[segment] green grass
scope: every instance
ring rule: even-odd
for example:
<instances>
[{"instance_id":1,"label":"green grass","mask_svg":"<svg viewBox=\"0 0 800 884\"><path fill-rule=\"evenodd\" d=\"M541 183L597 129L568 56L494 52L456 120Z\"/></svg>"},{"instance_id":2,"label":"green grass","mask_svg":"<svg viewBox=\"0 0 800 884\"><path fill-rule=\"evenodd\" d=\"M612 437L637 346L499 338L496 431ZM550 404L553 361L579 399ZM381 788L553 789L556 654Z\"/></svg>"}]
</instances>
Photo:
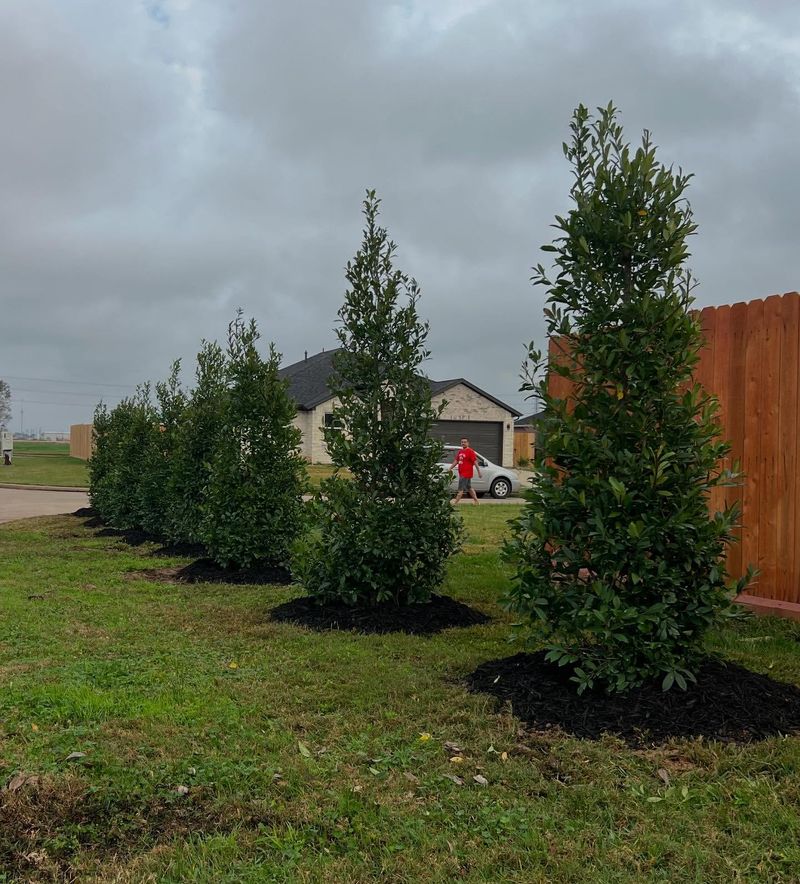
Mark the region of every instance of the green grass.
<instances>
[{"instance_id":1,"label":"green grass","mask_svg":"<svg viewBox=\"0 0 800 884\"><path fill-rule=\"evenodd\" d=\"M61 442L30 440L14 440L14 449L15 453L55 454L68 455L70 446L68 442Z\"/></svg>"},{"instance_id":2,"label":"green grass","mask_svg":"<svg viewBox=\"0 0 800 884\"><path fill-rule=\"evenodd\" d=\"M787 737L745 747L679 740L653 751L632 751L611 737L598 742L521 731L517 721L486 698L467 693L460 680L479 663L516 652L508 643L510 620L496 604L509 576L498 556L498 542L516 506L462 508L469 542L450 567L445 591L491 614L494 622L429 638L316 633L268 620L269 609L297 593L293 587L178 586L152 581L146 570L176 563L91 533L69 516L40 519L0 526L0 784L20 770L41 777L38 785L0 794L0 880L166 882L519 882L795 882L800 864L800 739ZM800 626L762 618L715 633L710 644L733 660L794 683L800 683ZM463 764L451 763L446 740L463 747ZM472 781L477 773L489 780L485 788Z\"/></svg>"},{"instance_id":3,"label":"green grass","mask_svg":"<svg viewBox=\"0 0 800 884\"><path fill-rule=\"evenodd\" d=\"M29 450L23 449L15 441L15 449L11 467L0 465L0 484L50 485L84 487L88 486L88 474L87 465L85 461L62 454L40 453L33 453Z\"/></svg>"}]
</instances>

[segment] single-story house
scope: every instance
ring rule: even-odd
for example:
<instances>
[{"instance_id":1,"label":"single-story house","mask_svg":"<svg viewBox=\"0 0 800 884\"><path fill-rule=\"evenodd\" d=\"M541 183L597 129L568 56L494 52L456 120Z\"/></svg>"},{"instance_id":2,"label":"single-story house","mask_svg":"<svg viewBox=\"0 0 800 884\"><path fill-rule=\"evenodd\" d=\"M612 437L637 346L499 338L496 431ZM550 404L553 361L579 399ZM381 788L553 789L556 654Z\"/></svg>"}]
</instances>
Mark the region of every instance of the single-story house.
<instances>
[{"instance_id":1,"label":"single-story house","mask_svg":"<svg viewBox=\"0 0 800 884\"><path fill-rule=\"evenodd\" d=\"M491 461L503 466L512 466L514 454L514 420L521 413L463 378L439 381L430 381L433 405L438 406L445 399L447 403L441 417L433 427L432 435L448 444L458 444L462 437L467 437L472 447ZM332 360L336 350L321 352L281 369L281 375L288 381L290 394L297 404L298 413L295 422L303 434L301 452L308 461L315 463L330 463L321 428L331 425L335 401L329 389L329 380L333 370Z\"/></svg>"}]
</instances>

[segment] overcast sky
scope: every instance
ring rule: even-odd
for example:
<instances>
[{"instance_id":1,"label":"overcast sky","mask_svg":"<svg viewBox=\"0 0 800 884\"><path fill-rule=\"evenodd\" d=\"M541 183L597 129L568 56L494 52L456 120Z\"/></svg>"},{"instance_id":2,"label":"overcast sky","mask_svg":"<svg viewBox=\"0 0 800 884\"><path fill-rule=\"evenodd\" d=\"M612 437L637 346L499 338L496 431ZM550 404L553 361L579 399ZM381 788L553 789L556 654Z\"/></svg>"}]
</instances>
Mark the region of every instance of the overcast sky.
<instances>
[{"instance_id":1,"label":"overcast sky","mask_svg":"<svg viewBox=\"0 0 800 884\"><path fill-rule=\"evenodd\" d=\"M189 382L201 337L221 339L237 306L254 315L289 363L335 344L332 330L344 290L343 266L359 245L363 191L374 186L383 200L383 221L398 244L398 266L415 276L423 289L419 312L431 322L429 376L438 379L463 376L522 410L530 410L517 393L524 341L542 340L544 292L528 282L555 213L568 209L569 170L560 148L575 104L619 104L628 140L636 141L645 126L653 131L661 159L696 173L689 195L700 228L692 247L699 305L729 303L799 288L800 3L795 0L647 0L328 0L5 0L0 6L0 373L14 389L13 429L18 431L23 400L25 429L57 430L90 419L97 397L114 402L139 380L163 378L172 359L183 357Z\"/></svg>"}]
</instances>

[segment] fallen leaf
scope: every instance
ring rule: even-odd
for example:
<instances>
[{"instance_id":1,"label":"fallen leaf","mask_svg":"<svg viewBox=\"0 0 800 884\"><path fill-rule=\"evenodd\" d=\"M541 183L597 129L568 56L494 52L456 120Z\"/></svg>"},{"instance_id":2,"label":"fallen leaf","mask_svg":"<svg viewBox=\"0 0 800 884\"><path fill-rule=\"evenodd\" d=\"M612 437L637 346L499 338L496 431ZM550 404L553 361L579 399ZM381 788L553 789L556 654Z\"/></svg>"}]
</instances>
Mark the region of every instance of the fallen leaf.
<instances>
[{"instance_id":1,"label":"fallen leaf","mask_svg":"<svg viewBox=\"0 0 800 884\"><path fill-rule=\"evenodd\" d=\"M403 775L406 779L414 783L419 783L420 781L418 777L409 771L404 771Z\"/></svg>"},{"instance_id":2,"label":"fallen leaf","mask_svg":"<svg viewBox=\"0 0 800 884\"><path fill-rule=\"evenodd\" d=\"M20 771L11 778L2 791L14 792L25 786L33 786L37 784L40 776Z\"/></svg>"},{"instance_id":3,"label":"fallen leaf","mask_svg":"<svg viewBox=\"0 0 800 884\"><path fill-rule=\"evenodd\" d=\"M500 755L501 761L506 762L508 759L508 754L506 751L502 751Z\"/></svg>"},{"instance_id":4,"label":"fallen leaf","mask_svg":"<svg viewBox=\"0 0 800 884\"><path fill-rule=\"evenodd\" d=\"M369 767L368 769L370 773L374 775L375 776L379 776L381 772L377 769L373 767Z\"/></svg>"},{"instance_id":5,"label":"fallen leaf","mask_svg":"<svg viewBox=\"0 0 800 884\"><path fill-rule=\"evenodd\" d=\"M419 741L422 742L426 742L430 740L431 738L431 734L427 732L423 732L419 734Z\"/></svg>"},{"instance_id":6,"label":"fallen leaf","mask_svg":"<svg viewBox=\"0 0 800 884\"><path fill-rule=\"evenodd\" d=\"M175 790L177 794L182 795L187 795L189 792L189 788L184 785L178 785Z\"/></svg>"},{"instance_id":7,"label":"fallen leaf","mask_svg":"<svg viewBox=\"0 0 800 884\"><path fill-rule=\"evenodd\" d=\"M31 730L34 732L38 732L39 730L39 726L34 723L31 724Z\"/></svg>"},{"instance_id":8,"label":"fallen leaf","mask_svg":"<svg viewBox=\"0 0 800 884\"><path fill-rule=\"evenodd\" d=\"M301 741L298 741L298 749L301 755L307 758L311 757L311 752L306 744Z\"/></svg>"},{"instance_id":9,"label":"fallen leaf","mask_svg":"<svg viewBox=\"0 0 800 884\"><path fill-rule=\"evenodd\" d=\"M363 786L361 784L357 784L352 787L352 791L355 793L359 793L363 790Z\"/></svg>"},{"instance_id":10,"label":"fallen leaf","mask_svg":"<svg viewBox=\"0 0 800 884\"><path fill-rule=\"evenodd\" d=\"M457 785L462 786L464 785L464 780L458 776L449 774L443 775L449 780L453 782Z\"/></svg>"},{"instance_id":11,"label":"fallen leaf","mask_svg":"<svg viewBox=\"0 0 800 884\"><path fill-rule=\"evenodd\" d=\"M461 756L455 755L457 756L453 756L449 759L451 763L457 764L461 764L464 762L464 758Z\"/></svg>"},{"instance_id":12,"label":"fallen leaf","mask_svg":"<svg viewBox=\"0 0 800 884\"><path fill-rule=\"evenodd\" d=\"M231 661L228 665L228 669L235 670L239 668L239 664L235 661Z\"/></svg>"},{"instance_id":13,"label":"fallen leaf","mask_svg":"<svg viewBox=\"0 0 800 884\"><path fill-rule=\"evenodd\" d=\"M86 753L77 751L69 754L64 760L67 761L71 761L78 760L82 758L86 757Z\"/></svg>"},{"instance_id":14,"label":"fallen leaf","mask_svg":"<svg viewBox=\"0 0 800 884\"><path fill-rule=\"evenodd\" d=\"M273 781L279 781L283 779L282 774L278 773L274 773L272 777Z\"/></svg>"},{"instance_id":15,"label":"fallen leaf","mask_svg":"<svg viewBox=\"0 0 800 884\"><path fill-rule=\"evenodd\" d=\"M461 754L463 751L458 745L447 740L444 744L444 748L453 754Z\"/></svg>"},{"instance_id":16,"label":"fallen leaf","mask_svg":"<svg viewBox=\"0 0 800 884\"><path fill-rule=\"evenodd\" d=\"M657 772L659 777L666 785L670 785L670 777L668 772L666 769L660 768Z\"/></svg>"},{"instance_id":17,"label":"fallen leaf","mask_svg":"<svg viewBox=\"0 0 800 884\"><path fill-rule=\"evenodd\" d=\"M473 778L474 782L483 787L488 786L488 780L481 775L474 775Z\"/></svg>"},{"instance_id":18,"label":"fallen leaf","mask_svg":"<svg viewBox=\"0 0 800 884\"><path fill-rule=\"evenodd\" d=\"M190 767L187 772L189 776L193 776L196 775L196 768L192 767Z\"/></svg>"}]
</instances>

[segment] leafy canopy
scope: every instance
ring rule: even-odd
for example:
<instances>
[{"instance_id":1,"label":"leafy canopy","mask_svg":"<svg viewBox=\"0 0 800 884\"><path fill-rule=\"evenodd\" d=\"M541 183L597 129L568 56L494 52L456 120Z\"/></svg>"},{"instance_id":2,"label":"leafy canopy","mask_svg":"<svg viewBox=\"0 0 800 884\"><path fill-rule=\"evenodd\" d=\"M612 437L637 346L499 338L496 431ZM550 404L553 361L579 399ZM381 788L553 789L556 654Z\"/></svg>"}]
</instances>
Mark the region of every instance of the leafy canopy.
<instances>
[{"instance_id":1,"label":"leafy canopy","mask_svg":"<svg viewBox=\"0 0 800 884\"><path fill-rule=\"evenodd\" d=\"M688 237L697 231L685 194L691 176L659 164L649 132L634 150L626 142L611 103L593 119L583 105L576 109L564 153L572 168L571 212L554 223L561 235L542 249L554 255L555 272L537 266L533 281L548 288L546 323L555 351L550 360L531 347L522 389L540 396L545 412L538 431L537 467L541 475L505 549L517 570L507 604L528 617L535 637L546 640L550 660L572 667L580 691L596 684L619 692L658 676L666 689L675 684L685 688L701 656L704 633L729 608L731 593L726 584L724 553L737 519L737 506L709 515L709 492L716 486L736 483L736 475L719 467L731 446L719 440L716 400L691 382L703 341L699 323L690 311L694 284L685 266ZM554 373L568 379L572 391L567 399L552 396L547 384Z\"/></svg>"},{"instance_id":2,"label":"leafy canopy","mask_svg":"<svg viewBox=\"0 0 800 884\"><path fill-rule=\"evenodd\" d=\"M337 334L341 347L335 355L331 391L336 398L333 425L323 430L333 464L352 473L352 482L336 474L324 482L315 508L317 529L297 563L308 592L324 600L336 600L351 604L427 602L442 580L447 559L458 548L460 527L450 505L442 470L437 466L442 446L430 438L431 427L441 412L432 406L429 380L419 373L422 362L430 355L426 347L428 326L417 313L419 289L415 280L392 266L396 247L378 221L380 200L369 190L363 205L365 225L361 247L346 269L348 285Z\"/></svg>"}]
</instances>

